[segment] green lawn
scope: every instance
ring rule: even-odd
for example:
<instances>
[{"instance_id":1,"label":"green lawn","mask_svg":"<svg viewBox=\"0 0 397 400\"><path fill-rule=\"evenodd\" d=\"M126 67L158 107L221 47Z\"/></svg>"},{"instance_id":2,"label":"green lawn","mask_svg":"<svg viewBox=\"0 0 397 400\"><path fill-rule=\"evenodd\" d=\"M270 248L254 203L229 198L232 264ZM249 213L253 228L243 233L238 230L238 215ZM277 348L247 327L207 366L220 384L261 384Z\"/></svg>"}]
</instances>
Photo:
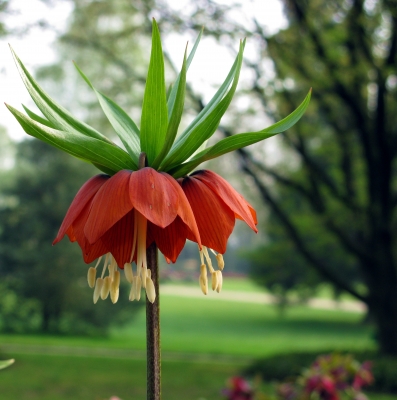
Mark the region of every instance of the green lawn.
<instances>
[{"instance_id":1,"label":"green lawn","mask_svg":"<svg viewBox=\"0 0 397 400\"><path fill-rule=\"evenodd\" d=\"M233 301L216 300L212 298L184 298L165 294L161 299L162 347L165 360L163 364L163 400L215 400L221 398L219 393L227 377L234 375L250 359L280 353L309 350L338 349L352 350L375 348L372 329L361 325L362 314L337 311L311 309L302 306L289 308L282 319L274 306ZM145 361L141 358L131 360L121 359L50 355L7 354L17 359L15 365L0 373L0 397L9 400L64 400L68 399L101 400L109 399L112 394L120 396L123 400L132 399L137 400L145 398ZM131 324L123 328L114 329L109 338L83 338L48 336L0 335L0 351L2 343L62 346L76 346L92 348L116 348L143 351L145 347L145 313L143 309ZM198 362L202 354L209 354L217 361L217 356L232 356L241 362L224 362L221 357L218 362ZM172 360L175 353L188 354L188 361Z\"/></svg>"},{"instance_id":2,"label":"green lawn","mask_svg":"<svg viewBox=\"0 0 397 400\"><path fill-rule=\"evenodd\" d=\"M223 354L246 357L259 357L284 352L293 351L331 349L355 349L374 348L371 328L360 325L362 314L325 310L319 310L298 306L289 308L282 319L274 306L267 305L216 300L207 298L184 298L167 295L162 298L161 305L162 347L163 351L198 353ZM145 313L142 309L136 319L128 326L114 330L109 338L88 338L0 335L0 342L12 343L44 344L98 347L111 347L145 350Z\"/></svg>"}]
</instances>

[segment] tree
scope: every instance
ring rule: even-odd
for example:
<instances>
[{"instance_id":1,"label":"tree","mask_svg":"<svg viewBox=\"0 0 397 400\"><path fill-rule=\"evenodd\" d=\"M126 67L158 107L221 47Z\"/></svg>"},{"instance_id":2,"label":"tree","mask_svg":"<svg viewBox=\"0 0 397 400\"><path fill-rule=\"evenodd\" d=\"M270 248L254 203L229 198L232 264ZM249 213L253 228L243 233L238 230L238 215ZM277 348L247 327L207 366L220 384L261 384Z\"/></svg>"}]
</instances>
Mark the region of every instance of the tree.
<instances>
[{"instance_id":1,"label":"tree","mask_svg":"<svg viewBox=\"0 0 397 400\"><path fill-rule=\"evenodd\" d=\"M240 112L236 109L232 123L222 127L224 134L230 135L247 123L247 111L265 112L278 118L292 110L310 86L314 89L312 103L303 120L282 137L283 161L272 165L263 161L264 157L249 151L239 151L241 167L252 179L261 198L279 219L296 248L309 264L334 285L366 303L376 323L380 348L384 353L397 354L397 312L396 215L397 195L396 191L397 109L397 78L395 74L397 47L397 2L382 0L367 2L361 0L326 2L315 0L284 0L284 4L289 23L288 27L273 35L268 34L256 18L243 26L230 20L217 25L212 32L217 38L224 32L235 32L239 36L248 36L256 45L255 57L248 60L247 66L254 78L245 84L244 94L250 101L250 106ZM353 258L363 286L350 281L343 268L335 271L330 260L324 259L305 238L305 230L299 224L299 216L290 213L280 200L280 192L298 196L312 216L317 228L321 227L323 234L331 235L333 244ZM265 72L270 64L261 60L268 56L273 60L274 77Z\"/></svg>"}]
</instances>

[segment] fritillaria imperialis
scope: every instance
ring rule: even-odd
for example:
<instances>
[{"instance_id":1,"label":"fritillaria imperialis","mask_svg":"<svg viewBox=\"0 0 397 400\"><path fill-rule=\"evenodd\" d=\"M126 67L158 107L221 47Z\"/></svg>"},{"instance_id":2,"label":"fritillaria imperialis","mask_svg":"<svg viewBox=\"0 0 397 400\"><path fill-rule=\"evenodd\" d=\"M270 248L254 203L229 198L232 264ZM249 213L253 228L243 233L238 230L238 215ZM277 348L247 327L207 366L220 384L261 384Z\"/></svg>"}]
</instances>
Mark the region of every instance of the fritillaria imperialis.
<instances>
[{"instance_id":1,"label":"fritillaria imperialis","mask_svg":"<svg viewBox=\"0 0 397 400\"><path fill-rule=\"evenodd\" d=\"M147 248L154 243L169 262L175 262L187 239L197 243L201 262L200 285L204 295L208 292L208 272L210 273L212 289L220 292L222 285L223 254L237 218L244 221L256 233L256 213L249 203L225 180L211 171L201 170L191 173L203 162L265 139L286 130L298 121L309 104L310 92L299 107L286 118L263 130L237 134L223 139L207 147L208 140L215 132L234 95L242 63L245 40L241 41L237 56L225 80L212 99L184 131L178 132L184 106L187 70L192 60L201 37L200 33L188 57L185 52L181 70L170 90L166 92L163 54L158 26L153 19L152 49L143 102L140 127L113 101L97 90L77 66L78 72L95 93L104 112L123 144L123 149L90 126L78 120L51 99L40 87L14 52L15 60L25 85L43 116L38 115L24 106L26 114L8 106L26 133L92 164L104 173L94 177L84 184L74 199L53 243L59 242L65 235L80 245L86 264L97 260L96 265L88 269L88 283L94 290L94 302L109 296L114 303L119 297L120 270L124 270L126 279L131 285L130 300L140 300L141 287L145 288L148 300L153 303L157 296L146 254ZM103 271L96 273L102 260ZM217 270L213 266L211 257L216 260Z\"/></svg>"}]
</instances>

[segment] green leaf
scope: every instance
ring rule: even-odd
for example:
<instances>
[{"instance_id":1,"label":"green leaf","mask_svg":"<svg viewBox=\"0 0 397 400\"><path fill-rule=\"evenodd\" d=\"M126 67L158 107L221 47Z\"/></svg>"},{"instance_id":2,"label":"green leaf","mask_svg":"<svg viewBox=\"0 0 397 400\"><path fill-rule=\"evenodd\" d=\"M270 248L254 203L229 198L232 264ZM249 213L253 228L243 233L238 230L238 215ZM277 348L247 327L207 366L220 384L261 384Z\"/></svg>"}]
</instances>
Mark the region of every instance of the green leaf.
<instances>
[{"instance_id":1,"label":"green leaf","mask_svg":"<svg viewBox=\"0 0 397 400\"><path fill-rule=\"evenodd\" d=\"M179 90L179 84L181 77L181 73L180 73L177 78L175 82L172 86L169 91L169 95L167 96L168 116L170 119L172 114L178 90ZM191 52L189 54L187 61L187 65L186 70L188 70L193 59L199 43L201 39L203 31L203 27L196 39Z\"/></svg>"},{"instance_id":2,"label":"green leaf","mask_svg":"<svg viewBox=\"0 0 397 400\"><path fill-rule=\"evenodd\" d=\"M164 60L159 30L156 22L153 18L152 31L152 44L151 55L142 108L141 125L141 150L146 153L149 166L152 163L163 147L167 130L168 120L168 116L164 72Z\"/></svg>"},{"instance_id":3,"label":"green leaf","mask_svg":"<svg viewBox=\"0 0 397 400\"><path fill-rule=\"evenodd\" d=\"M234 64L226 80L203 113L204 109L186 131L177 139L168 155L161 166L161 170L169 170L185 161L208 139L213 135L217 128L232 99L236 89L241 68L244 48L245 44L245 40L240 43L240 48ZM225 95L225 93L229 87L232 81L230 89Z\"/></svg>"},{"instance_id":4,"label":"green leaf","mask_svg":"<svg viewBox=\"0 0 397 400\"><path fill-rule=\"evenodd\" d=\"M184 107L185 92L186 86L186 74L187 70L186 59L186 50L185 52L181 72L179 76L181 78L178 82L178 90L176 95L172 114L171 114L169 122L165 139L164 145L161 151L156 158L152 164L153 169L157 169L171 148L174 142L182 116Z\"/></svg>"},{"instance_id":5,"label":"green leaf","mask_svg":"<svg viewBox=\"0 0 397 400\"><path fill-rule=\"evenodd\" d=\"M127 151L137 165L140 152L140 141L139 137L140 133L138 128L132 119L127 115L125 111L112 100L100 92L96 90L89 80L75 62L74 64L77 70L82 77L93 90L94 91L103 110L106 116L125 147Z\"/></svg>"},{"instance_id":6,"label":"green leaf","mask_svg":"<svg viewBox=\"0 0 397 400\"><path fill-rule=\"evenodd\" d=\"M311 89L303 101L290 115L278 122L260 131L254 132L249 132L237 134L223 139L214 145L199 153L188 162L167 171L176 178L178 178L187 174L203 162L220 156L229 152L245 147L263 140L282 132L293 126L302 116L306 110L309 104L311 96Z\"/></svg>"},{"instance_id":7,"label":"green leaf","mask_svg":"<svg viewBox=\"0 0 397 400\"><path fill-rule=\"evenodd\" d=\"M126 152L114 144L110 144L97 139L83 135L79 133L66 132L50 128L35 121L9 105L6 105L18 121L26 133L37 138L76 157L104 167L108 171L115 173L123 169L128 169L137 170L137 166L132 160Z\"/></svg>"},{"instance_id":8,"label":"green leaf","mask_svg":"<svg viewBox=\"0 0 397 400\"><path fill-rule=\"evenodd\" d=\"M27 70L11 47L11 51L13 55L21 77L30 95L42 113L50 122L57 129L68 132L78 132L84 135L98 139L105 142L111 143L110 140L90 126L76 119L65 109L61 106L55 103L42 89Z\"/></svg>"},{"instance_id":9,"label":"green leaf","mask_svg":"<svg viewBox=\"0 0 397 400\"><path fill-rule=\"evenodd\" d=\"M51 128L57 129L56 128L51 122L44 118L38 115L32 111L22 104L22 106L29 117L37 122L38 122Z\"/></svg>"},{"instance_id":10,"label":"green leaf","mask_svg":"<svg viewBox=\"0 0 397 400\"><path fill-rule=\"evenodd\" d=\"M14 359L10 359L8 360L4 360L0 361L0 369L3 369L13 364L15 361Z\"/></svg>"}]
</instances>

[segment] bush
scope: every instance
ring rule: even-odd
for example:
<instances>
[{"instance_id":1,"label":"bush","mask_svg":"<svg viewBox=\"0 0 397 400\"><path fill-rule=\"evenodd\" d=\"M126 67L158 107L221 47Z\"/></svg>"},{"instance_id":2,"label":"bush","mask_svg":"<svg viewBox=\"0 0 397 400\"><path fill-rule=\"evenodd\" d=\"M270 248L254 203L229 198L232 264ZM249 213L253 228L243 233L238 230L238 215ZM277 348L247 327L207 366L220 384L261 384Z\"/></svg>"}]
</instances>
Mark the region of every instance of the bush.
<instances>
[{"instance_id":1,"label":"bush","mask_svg":"<svg viewBox=\"0 0 397 400\"><path fill-rule=\"evenodd\" d=\"M306 353L294 353L274 356L258 360L244 370L244 374L250 376L260 375L264 381L282 381L288 378L295 378L301 373L302 369L313 363L319 354L319 352L308 352ZM368 390L372 391L397 394L397 358L388 356L381 355L375 352L364 351L362 352L350 352L358 361L363 362L366 360L372 361L372 370L375 382ZM332 353L332 350L320 353Z\"/></svg>"}]
</instances>

